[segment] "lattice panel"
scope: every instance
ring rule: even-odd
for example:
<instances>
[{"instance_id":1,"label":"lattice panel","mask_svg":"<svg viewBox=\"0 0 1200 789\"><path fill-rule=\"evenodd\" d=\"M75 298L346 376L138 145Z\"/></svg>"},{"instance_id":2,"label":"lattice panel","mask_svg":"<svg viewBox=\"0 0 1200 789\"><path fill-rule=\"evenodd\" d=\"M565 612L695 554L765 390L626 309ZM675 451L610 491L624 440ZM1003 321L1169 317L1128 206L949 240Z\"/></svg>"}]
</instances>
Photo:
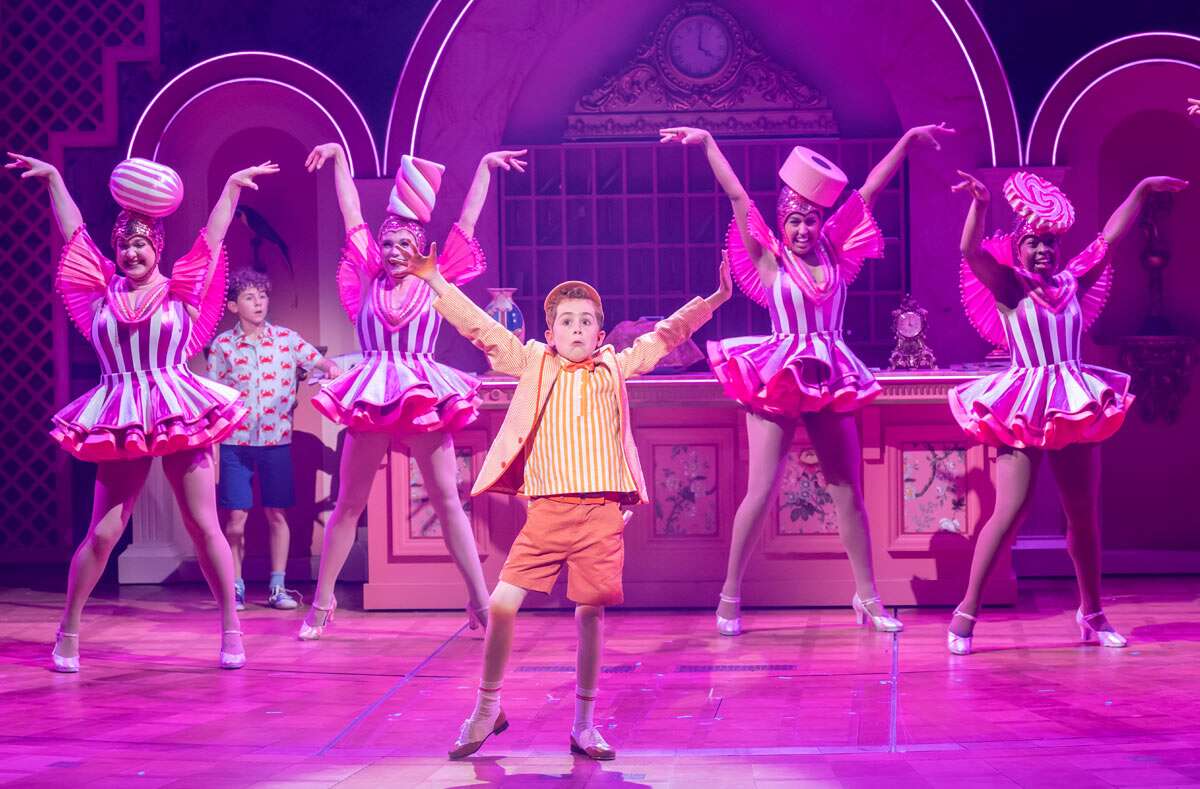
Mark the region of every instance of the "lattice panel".
<instances>
[{"instance_id":1,"label":"lattice panel","mask_svg":"<svg viewBox=\"0 0 1200 789\"><path fill-rule=\"evenodd\" d=\"M670 314L694 295L707 296L716 285L718 260L731 213L730 203L718 186L700 147L629 142L623 143L512 146L529 148L530 167L523 173L508 171L501 179L501 236L500 285L517 289L514 300L525 316L527 336L538 337L545 328L541 302L550 287L566 279L583 279L595 285L604 299L606 328L610 330L623 320ZM869 365L883 365L892 346L891 313L908 287L906 228L906 175L900 175L880 195L874 211L886 238L884 259L869 263L850 288L844 328L851 346ZM779 182L776 173L796 140L722 141L722 149L767 220L773 226ZM865 139L800 140L840 165L856 186L863 182L870 167L887 153L894 141ZM770 332L769 313L740 295L727 304L695 337L702 349L706 340Z\"/></svg>"},{"instance_id":2,"label":"lattice panel","mask_svg":"<svg viewBox=\"0 0 1200 789\"><path fill-rule=\"evenodd\" d=\"M0 468L0 498L7 512L0 520L0 561L62 557L70 550L71 538L62 476L68 466L46 434L55 403L55 374L67 375L66 348L54 348L53 254L57 245L42 185L22 182L6 171L0 179L0 254L4 273L0 280L0 357L9 365L0 406L4 411L0 436L4 453ZM7 148L43 158L50 156L51 133L86 133L98 131L105 117L103 54L106 47L144 45L147 0L0 0L0 59L7 77L0 81L0 109ZM55 370L55 355L64 362Z\"/></svg>"}]
</instances>

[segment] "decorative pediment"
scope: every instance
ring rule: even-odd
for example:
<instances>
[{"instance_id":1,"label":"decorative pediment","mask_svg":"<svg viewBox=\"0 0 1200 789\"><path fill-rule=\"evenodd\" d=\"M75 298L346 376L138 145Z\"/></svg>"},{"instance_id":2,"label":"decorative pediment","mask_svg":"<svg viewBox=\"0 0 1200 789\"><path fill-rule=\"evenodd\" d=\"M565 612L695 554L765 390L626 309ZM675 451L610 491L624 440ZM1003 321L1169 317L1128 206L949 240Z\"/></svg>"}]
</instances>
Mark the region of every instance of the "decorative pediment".
<instances>
[{"instance_id":1,"label":"decorative pediment","mask_svg":"<svg viewBox=\"0 0 1200 789\"><path fill-rule=\"evenodd\" d=\"M640 46L632 60L577 102L563 137L568 140L655 138L660 127L675 125L701 126L717 134L748 136L834 136L838 130L832 111L823 95L771 60L758 40L726 10L710 2L683 2L667 15Z\"/></svg>"}]
</instances>

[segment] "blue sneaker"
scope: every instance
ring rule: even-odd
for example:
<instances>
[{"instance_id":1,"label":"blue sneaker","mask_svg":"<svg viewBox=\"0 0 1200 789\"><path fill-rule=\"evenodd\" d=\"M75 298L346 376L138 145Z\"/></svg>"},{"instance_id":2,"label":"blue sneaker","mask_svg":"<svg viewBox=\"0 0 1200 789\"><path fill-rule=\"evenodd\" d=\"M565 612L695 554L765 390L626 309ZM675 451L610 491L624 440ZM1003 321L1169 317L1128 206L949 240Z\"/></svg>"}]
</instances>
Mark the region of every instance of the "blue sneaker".
<instances>
[{"instance_id":1,"label":"blue sneaker","mask_svg":"<svg viewBox=\"0 0 1200 789\"><path fill-rule=\"evenodd\" d=\"M293 590L289 590L281 586L271 587L268 600L268 606L275 609L282 610L293 610L300 607L296 597L301 597L299 593Z\"/></svg>"},{"instance_id":2,"label":"blue sneaker","mask_svg":"<svg viewBox=\"0 0 1200 789\"><path fill-rule=\"evenodd\" d=\"M235 586L235 607L237 611L241 611L245 610L245 591L244 587Z\"/></svg>"}]
</instances>

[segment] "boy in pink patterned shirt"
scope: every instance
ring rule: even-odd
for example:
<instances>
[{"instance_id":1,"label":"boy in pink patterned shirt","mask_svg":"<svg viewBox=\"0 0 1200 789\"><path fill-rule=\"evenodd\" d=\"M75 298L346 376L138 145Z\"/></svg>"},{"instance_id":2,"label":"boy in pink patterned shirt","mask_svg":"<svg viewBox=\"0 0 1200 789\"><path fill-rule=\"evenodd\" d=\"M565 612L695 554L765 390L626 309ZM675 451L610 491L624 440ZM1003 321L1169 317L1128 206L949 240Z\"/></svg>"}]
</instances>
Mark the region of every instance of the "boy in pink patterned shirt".
<instances>
[{"instance_id":1,"label":"boy in pink patterned shirt","mask_svg":"<svg viewBox=\"0 0 1200 789\"><path fill-rule=\"evenodd\" d=\"M268 605L283 610L295 609L298 604L284 583L290 536L285 510L295 503L290 443L298 371L318 369L333 378L341 371L295 331L266 322L271 280L263 273L246 269L231 274L227 295L229 311L238 316L238 325L215 338L208 357L211 377L242 392L249 413L221 446L217 504L226 511L225 532L233 553L236 573L235 589L239 611L245 607L245 585L242 576L245 524L254 502L253 481L257 476L261 501L270 531L271 570Z\"/></svg>"}]
</instances>

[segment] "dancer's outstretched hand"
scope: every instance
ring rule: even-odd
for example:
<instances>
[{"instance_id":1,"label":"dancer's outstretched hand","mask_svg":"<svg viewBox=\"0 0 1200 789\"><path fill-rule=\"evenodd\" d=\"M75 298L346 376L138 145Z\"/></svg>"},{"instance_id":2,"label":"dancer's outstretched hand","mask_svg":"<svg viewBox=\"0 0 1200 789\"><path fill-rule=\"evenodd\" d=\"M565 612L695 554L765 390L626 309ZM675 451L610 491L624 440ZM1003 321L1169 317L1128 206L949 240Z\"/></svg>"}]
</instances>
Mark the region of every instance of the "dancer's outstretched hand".
<instances>
[{"instance_id":1,"label":"dancer's outstretched hand","mask_svg":"<svg viewBox=\"0 0 1200 789\"><path fill-rule=\"evenodd\" d=\"M412 275L428 282L440 274L437 264L437 242L431 242L427 255L416 254L409 260L404 270L404 275Z\"/></svg>"},{"instance_id":2,"label":"dancer's outstretched hand","mask_svg":"<svg viewBox=\"0 0 1200 789\"><path fill-rule=\"evenodd\" d=\"M727 250L722 250L722 257L719 269L719 280L717 290L705 299L711 309L715 310L732 296L733 286Z\"/></svg>"},{"instance_id":3,"label":"dancer's outstretched hand","mask_svg":"<svg viewBox=\"0 0 1200 789\"><path fill-rule=\"evenodd\" d=\"M691 144L702 144L711 139L711 135L707 130L691 127L669 127L658 130L661 137L660 142L678 142L686 145Z\"/></svg>"},{"instance_id":4,"label":"dancer's outstretched hand","mask_svg":"<svg viewBox=\"0 0 1200 789\"><path fill-rule=\"evenodd\" d=\"M305 161L305 167L307 171L311 173L318 170L331 158L335 158L343 153L340 144L332 142L316 146L307 157Z\"/></svg>"},{"instance_id":5,"label":"dancer's outstretched hand","mask_svg":"<svg viewBox=\"0 0 1200 789\"><path fill-rule=\"evenodd\" d=\"M243 169L232 174L229 179L229 182L241 188L246 188L258 190L258 185L254 182L254 178L261 176L275 174L279 172L279 166L271 161L267 161L259 165Z\"/></svg>"},{"instance_id":6,"label":"dancer's outstretched hand","mask_svg":"<svg viewBox=\"0 0 1200 789\"><path fill-rule=\"evenodd\" d=\"M941 150L941 139L958 133L943 122L935 125L927 125L910 128L906 135L910 142L918 142L931 146L936 150Z\"/></svg>"},{"instance_id":7,"label":"dancer's outstretched hand","mask_svg":"<svg viewBox=\"0 0 1200 789\"><path fill-rule=\"evenodd\" d=\"M1146 191L1155 192L1176 192L1181 191L1189 186L1189 182L1186 180L1169 176L1152 176L1142 180L1141 185Z\"/></svg>"},{"instance_id":8,"label":"dancer's outstretched hand","mask_svg":"<svg viewBox=\"0 0 1200 789\"><path fill-rule=\"evenodd\" d=\"M491 152L483 156L481 161L491 169L515 170L520 173L524 173L528 162L520 157L527 155L529 149L506 150Z\"/></svg>"},{"instance_id":9,"label":"dancer's outstretched hand","mask_svg":"<svg viewBox=\"0 0 1200 789\"><path fill-rule=\"evenodd\" d=\"M1200 116L1200 99L1193 98L1189 98L1187 110L1189 116Z\"/></svg>"},{"instance_id":10,"label":"dancer's outstretched hand","mask_svg":"<svg viewBox=\"0 0 1200 789\"><path fill-rule=\"evenodd\" d=\"M13 160L5 164L5 168L12 170L22 170L20 178L50 178L59 173L57 169L50 163L32 157L10 152L6 153Z\"/></svg>"},{"instance_id":11,"label":"dancer's outstretched hand","mask_svg":"<svg viewBox=\"0 0 1200 789\"><path fill-rule=\"evenodd\" d=\"M956 173L964 180L952 186L951 190L955 192L965 192L971 196L976 201L983 203L989 202L990 198L990 194L987 188L983 183L973 176L966 172L961 170L956 170Z\"/></svg>"}]
</instances>

